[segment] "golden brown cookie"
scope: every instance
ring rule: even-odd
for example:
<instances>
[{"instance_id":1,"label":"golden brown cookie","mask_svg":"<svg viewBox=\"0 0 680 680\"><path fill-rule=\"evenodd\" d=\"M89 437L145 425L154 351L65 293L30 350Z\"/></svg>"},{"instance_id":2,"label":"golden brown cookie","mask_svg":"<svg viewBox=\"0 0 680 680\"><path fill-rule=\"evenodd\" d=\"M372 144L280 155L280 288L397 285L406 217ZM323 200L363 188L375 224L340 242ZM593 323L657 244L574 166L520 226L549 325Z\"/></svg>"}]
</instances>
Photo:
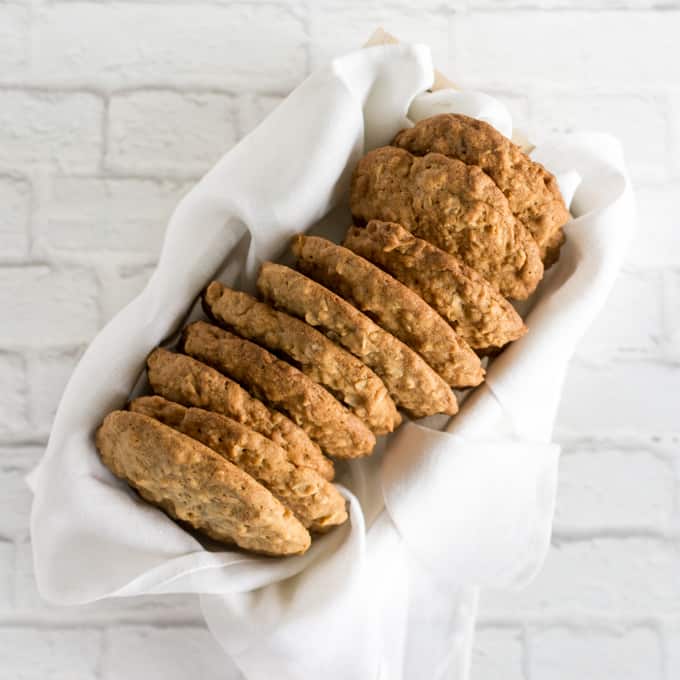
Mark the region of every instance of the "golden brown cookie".
<instances>
[{"instance_id":1,"label":"golden brown cookie","mask_svg":"<svg viewBox=\"0 0 680 680\"><path fill-rule=\"evenodd\" d=\"M259 433L225 416L199 408L188 408L158 396L148 396L133 400L129 406L131 411L147 415L204 444L247 473L269 490L286 506L292 510L305 527L313 531L324 531L336 525L342 524L347 518L344 499L335 487L310 468L295 466L289 459L286 451Z\"/></svg>"},{"instance_id":2,"label":"golden brown cookie","mask_svg":"<svg viewBox=\"0 0 680 680\"><path fill-rule=\"evenodd\" d=\"M458 411L454 394L443 379L416 353L395 337L378 326L365 315L330 290L292 269L268 261L262 265L257 283L259 293L274 305L318 328L361 360L381 377L395 402L408 413L415 418L441 413L453 415Z\"/></svg>"},{"instance_id":3,"label":"golden brown cookie","mask_svg":"<svg viewBox=\"0 0 680 680\"><path fill-rule=\"evenodd\" d=\"M528 230L512 213L506 198L490 177L478 167L435 153L417 157L402 149L394 147L382 147L370 152L359 161L352 178L350 203L353 214L361 224L374 219L399 223L413 234L458 257L498 288L504 296L524 300L535 289L543 274L543 268L538 247Z\"/></svg>"},{"instance_id":4,"label":"golden brown cookie","mask_svg":"<svg viewBox=\"0 0 680 680\"><path fill-rule=\"evenodd\" d=\"M417 238L398 224L373 220L364 228L350 227L343 245L377 265L416 292L449 322L458 334L475 350L486 352L498 348L520 337L527 331L520 316L508 301L500 295L499 291L463 262L426 241Z\"/></svg>"},{"instance_id":5,"label":"golden brown cookie","mask_svg":"<svg viewBox=\"0 0 680 680\"><path fill-rule=\"evenodd\" d=\"M421 355L432 368L449 384L456 387L476 386L483 380L484 372L479 359L466 343L453 330L444 319L414 292L363 258L343 247L319 237L299 235L295 238L292 248L302 272L341 295Z\"/></svg>"},{"instance_id":6,"label":"golden brown cookie","mask_svg":"<svg viewBox=\"0 0 680 680\"><path fill-rule=\"evenodd\" d=\"M244 385L255 395L289 415L325 452L339 458L353 458L369 455L375 446L375 436L363 421L343 407L332 395L297 369L278 359L268 351L251 342L208 323L199 321L189 325L184 331L183 348L186 353L216 368Z\"/></svg>"},{"instance_id":7,"label":"golden brown cookie","mask_svg":"<svg viewBox=\"0 0 680 680\"><path fill-rule=\"evenodd\" d=\"M311 542L309 534L293 513L252 477L204 445L146 415L124 411L115 411L106 416L96 435L96 444L103 462L116 475L138 490L142 497L163 509L168 515L185 522L216 540L229 543L233 542L242 548L270 555L288 555L305 553Z\"/></svg>"},{"instance_id":8,"label":"golden brown cookie","mask_svg":"<svg viewBox=\"0 0 680 680\"><path fill-rule=\"evenodd\" d=\"M170 400L189 406L195 406L225 415L265 436L287 451L290 459L295 465L308 467L316 471L327 480L332 480L334 475L333 463L323 455L319 447L311 441L305 432L284 415L267 407L240 386L214 369L190 357L159 348L151 353L147 360L148 378L154 392Z\"/></svg>"},{"instance_id":9,"label":"golden brown cookie","mask_svg":"<svg viewBox=\"0 0 680 680\"><path fill-rule=\"evenodd\" d=\"M564 203L555 177L540 164L532 160L517 146L486 122L458 114L441 114L418 122L413 128L400 131L393 143L415 155L424 155L431 152L439 153L479 167L493 180L507 198L512 212L526 227L539 245L542 257L548 266L558 258L560 247L564 239L562 227L569 219L569 213Z\"/></svg>"},{"instance_id":10,"label":"golden brown cookie","mask_svg":"<svg viewBox=\"0 0 680 680\"><path fill-rule=\"evenodd\" d=\"M281 353L291 358L302 372L337 396L378 435L391 432L399 425L401 418L381 379L359 360L331 341L312 327L300 320L277 310L245 293L228 288L217 282L212 282L207 288L203 296L203 305L207 314L218 323L255 342L273 351Z\"/></svg>"}]
</instances>

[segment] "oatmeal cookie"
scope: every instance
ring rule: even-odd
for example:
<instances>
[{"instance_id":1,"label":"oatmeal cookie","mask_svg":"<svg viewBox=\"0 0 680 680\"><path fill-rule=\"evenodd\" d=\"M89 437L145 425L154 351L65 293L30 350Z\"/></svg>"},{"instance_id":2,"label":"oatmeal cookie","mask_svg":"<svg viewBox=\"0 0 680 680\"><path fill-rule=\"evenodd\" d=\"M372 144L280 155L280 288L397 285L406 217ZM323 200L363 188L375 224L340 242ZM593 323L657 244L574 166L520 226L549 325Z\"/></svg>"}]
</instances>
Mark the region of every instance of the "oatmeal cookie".
<instances>
[{"instance_id":1,"label":"oatmeal cookie","mask_svg":"<svg viewBox=\"0 0 680 680\"><path fill-rule=\"evenodd\" d=\"M298 260L298 266L302 272L338 293L422 356L431 367L449 384L456 387L476 386L483 380L484 372L479 359L466 343L459 337L442 317L414 292L366 260L346 248L319 237L298 235L294 240L292 248Z\"/></svg>"},{"instance_id":2,"label":"oatmeal cookie","mask_svg":"<svg viewBox=\"0 0 680 680\"><path fill-rule=\"evenodd\" d=\"M298 272L282 265L267 262L262 265L257 282L259 294L276 306L318 328L362 361L381 377L396 404L410 415L417 418L442 413L452 415L458 411L454 394L442 378L416 353L395 337L381 328L360 311L327 288Z\"/></svg>"},{"instance_id":3,"label":"oatmeal cookie","mask_svg":"<svg viewBox=\"0 0 680 680\"><path fill-rule=\"evenodd\" d=\"M270 555L288 555L305 553L311 543L310 535L293 513L252 477L201 443L147 416L127 411L115 411L106 416L96 435L96 444L103 462L114 474L136 488L144 499L162 508L168 515L185 522L214 539L226 543L235 543L242 548Z\"/></svg>"},{"instance_id":4,"label":"oatmeal cookie","mask_svg":"<svg viewBox=\"0 0 680 680\"><path fill-rule=\"evenodd\" d=\"M327 480L332 480L334 475L333 463L325 457L318 446L310 440L306 433L288 418L277 411L270 409L240 386L211 367L190 357L158 348L147 359L148 378L153 391L169 400L188 406L199 407L225 415L267 437L286 451L291 462L296 465L308 467L316 471Z\"/></svg>"},{"instance_id":5,"label":"oatmeal cookie","mask_svg":"<svg viewBox=\"0 0 680 680\"><path fill-rule=\"evenodd\" d=\"M555 177L540 164L532 160L517 146L486 122L458 114L441 114L420 121L412 128L401 131L394 140L395 145L417 156L435 152L478 166L493 180L507 198L512 212L526 227L539 245L542 257L547 267L557 259L560 247L564 240L562 228L570 218Z\"/></svg>"},{"instance_id":6,"label":"oatmeal cookie","mask_svg":"<svg viewBox=\"0 0 680 680\"><path fill-rule=\"evenodd\" d=\"M359 360L306 323L257 300L248 294L230 289L215 281L206 288L203 297L203 305L206 312L216 322L273 351L289 356L302 372L337 396L377 434L385 434L392 431L399 425L401 418L381 379Z\"/></svg>"},{"instance_id":7,"label":"oatmeal cookie","mask_svg":"<svg viewBox=\"0 0 680 680\"><path fill-rule=\"evenodd\" d=\"M474 349L485 353L501 347L523 335L527 331L523 321L511 304L490 284L475 271L460 260L424 240L417 238L398 224L371 220L365 228L351 227L344 241L345 246L380 267L416 292L449 322L458 334Z\"/></svg>"},{"instance_id":8,"label":"oatmeal cookie","mask_svg":"<svg viewBox=\"0 0 680 680\"><path fill-rule=\"evenodd\" d=\"M188 408L158 396L147 396L133 400L128 407L131 411L147 415L204 444L247 473L269 490L286 506L292 510L305 527L313 531L324 531L333 526L341 524L347 519L344 499L335 487L309 467L298 467L291 463L286 452L275 443L251 429L223 415L197 408Z\"/></svg>"},{"instance_id":9,"label":"oatmeal cookie","mask_svg":"<svg viewBox=\"0 0 680 680\"><path fill-rule=\"evenodd\" d=\"M198 321L185 328L182 345L186 353L210 365L243 384L256 396L272 406L285 412L298 425L328 454L340 458L354 458L371 454L375 444L375 436L364 422L346 409L328 392L297 369L255 344L209 323Z\"/></svg>"},{"instance_id":10,"label":"oatmeal cookie","mask_svg":"<svg viewBox=\"0 0 680 680\"><path fill-rule=\"evenodd\" d=\"M461 259L498 288L503 295L517 299L525 299L535 289L543 274L543 268L538 247L528 230L511 212L507 199L491 178L478 167L437 153L432 153L419 157L397 147L383 147L370 152L359 161L352 178L350 203L353 214L361 225L373 219L399 223L416 236Z\"/></svg>"}]
</instances>

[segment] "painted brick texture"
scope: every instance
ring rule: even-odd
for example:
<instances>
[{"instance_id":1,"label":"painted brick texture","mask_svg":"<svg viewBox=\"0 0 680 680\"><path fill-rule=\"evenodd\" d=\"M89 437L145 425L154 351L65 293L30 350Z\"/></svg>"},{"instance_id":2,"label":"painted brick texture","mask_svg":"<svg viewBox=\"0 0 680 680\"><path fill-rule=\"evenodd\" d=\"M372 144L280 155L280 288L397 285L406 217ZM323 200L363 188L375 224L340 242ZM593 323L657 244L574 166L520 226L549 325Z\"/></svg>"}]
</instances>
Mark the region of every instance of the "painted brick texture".
<instances>
[{"instance_id":1,"label":"painted brick texture","mask_svg":"<svg viewBox=\"0 0 680 680\"><path fill-rule=\"evenodd\" d=\"M564 448L553 547L542 574L521 593L486 593L482 599L472 678L513 680L674 680L680 676L680 217L676 205L680 189L680 8L679 0L431 0L291 0L197 0L0 0L0 359L0 676L9 680L220 679L237 677L203 625L196 597L171 597L107 602L66 610L42 603L35 589L28 529L30 496L22 480L41 455L61 392L81 352L102 325L143 288L158 257L164 226L178 200L223 152L257 124L314 67L362 42L377 25L432 47L437 65L458 83L485 90L503 100L535 140L572 128L608 130L621 138L637 189L640 226L623 272L602 315L582 343L568 374L556 432Z\"/></svg>"}]
</instances>

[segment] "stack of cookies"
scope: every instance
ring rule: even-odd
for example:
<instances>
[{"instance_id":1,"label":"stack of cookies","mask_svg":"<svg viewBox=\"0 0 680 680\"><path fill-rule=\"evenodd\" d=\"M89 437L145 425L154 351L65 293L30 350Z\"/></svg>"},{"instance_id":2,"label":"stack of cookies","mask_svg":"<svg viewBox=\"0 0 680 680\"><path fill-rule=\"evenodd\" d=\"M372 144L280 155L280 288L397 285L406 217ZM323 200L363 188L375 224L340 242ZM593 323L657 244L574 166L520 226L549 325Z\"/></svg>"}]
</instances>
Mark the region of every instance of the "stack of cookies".
<instances>
[{"instance_id":1,"label":"stack of cookies","mask_svg":"<svg viewBox=\"0 0 680 680\"><path fill-rule=\"evenodd\" d=\"M480 357L496 353L527 330L509 299L525 300L539 284L545 268L557 259L568 214L554 177L488 124L462 115L446 114L427 119L398 134L391 145L371 151L360 161L353 176L350 201L354 222L341 246L320 237L298 235L292 244L297 269L270 262L263 264L257 282L258 298L213 281L202 294L207 320L186 326L177 352L156 348L147 359L148 379L154 394L133 400L126 409L109 413L97 433L97 447L106 466L167 514L215 540L263 554L284 555L304 553L312 537L348 520L344 499L332 482L335 470L330 458L346 460L371 454L377 437L395 431L404 413L413 418L458 412L454 388L474 387L485 379Z\"/></svg>"}]
</instances>

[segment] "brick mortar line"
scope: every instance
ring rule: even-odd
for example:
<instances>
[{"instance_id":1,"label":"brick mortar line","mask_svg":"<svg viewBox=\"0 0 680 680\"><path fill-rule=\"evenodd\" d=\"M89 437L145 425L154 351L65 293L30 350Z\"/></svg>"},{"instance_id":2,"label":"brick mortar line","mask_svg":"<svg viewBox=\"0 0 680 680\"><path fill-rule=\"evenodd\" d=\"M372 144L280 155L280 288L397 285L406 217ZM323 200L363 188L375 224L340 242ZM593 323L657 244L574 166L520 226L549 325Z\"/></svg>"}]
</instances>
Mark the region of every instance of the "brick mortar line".
<instances>
[{"instance_id":1,"label":"brick mortar line","mask_svg":"<svg viewBox=\"0 0 680 680\"><path fill-rule=\"evenodd\" d=\"M641 539L652 540L672 545L680 543L680 529L657 527L624 527L602 526L582 529L561 527L557 525L552 532L553 548L562 545L568 545L581 544L603 539L608 539L620 541L636 541Z\"/></svg>"},{"instance_id":2,"label":"brick mortar line","mask_svg":"<svg viewBox=\"0 0 680 680\"><path fill-rule=\"evenodd\" d=\"M287 10L292 16L296 15L292 12L290 2L271 0L234 0L230 2L226 0L199 0L195 2L191 0L170 0L166 3L140 0L31 0L32 5L40 8L66 6L78 4L89 6L96 6L127 5L142 7L163 9L168 6L173 7L219 7L223 8L234 7L261 7ZM5 4L17 4L11 0L5 0ZM0 7L4 3L0 1Z\"/></svg>"},{"instance_id":3,"label":"brick mortar line","mask_svg":"<svg viewBox=\"0 0 680 680\"><path fill-rule=\"evenodd\" d=\"M595 0L576 6L556 2L548 4L539 2L503 2L496 0L498 4L477 5L463 0L456 0L448 6L439 4L426 7L429 12L438 13L448 10L466 11L484 13L512 13L520 11L538 11L542 12L581 11L587 12L596 11L622 13L634 11L643 12L657 12L680 11L680 6L674 3L652 2L640 5L622 2L614 5L609 4L604 0ZM194 3L190 0L170 0L166 5L177 7L185 6L226 7L232 5L244 7L263 6L289 10L293 16L298 17L290 3L271 0L264 2L257 0L240 0L230 3L225 0L200 0ZM40 7L45 7L75 4L83 4L97 6L128 5L150 7L163 7L163 3L140 0L93 0L89 2L82 0L33 0L32 5ZM382 9L402 9L412 6L407 3L393 0L379 4ZM350 0L347 4L351 8L365 6L365 3ZM321 3L325 10L332 5ZM0 4L16 4L10 0ZM303 7L305 3L299 2L296 7Z\"/></svg>"},{"instance_id":4,"label":"brick mortar line","mask_svg":"<svg viewBox=\"0 0 680 680\"><path fill-rule=\"evenodd\" d=\"M98 168L98 174L103 174L105 171L109 149L110 115L111 97L107 94L104 98L101 114L101 118L100 122L101 128L101 142L99 151Z\"/></svg>"},{"instance_id":5,"label":"brick mortar line","mask_svg":"<svg viewBox=\"0 0 680 680\"><path fill-rule=\"evenodd\" d=\"M625 263L621 271L623 274L640 275L659 273L669 273L680 274L680 264L658 265L653 266L645 265L636 265L633 261ZM674 186L672 192L669 189L669 193L677 194L677 190ZM652 188L657 188L659 187L652 186Z\"/></svg>"},{"instance_id":6,"label":"brick mortar line","mask_svg":"<svg viewBox=\"0 0 680 680\"><path fill-rule=\"evenodd\" d=\"M556 442L562 446L562 456L566 458L572 455L583 453L590 453L594 455L611 451L624 454L644 453L649 454L665 462L670 462L677 457L677 441L671 447L667 444L651 441L640 441L636 438L630 439L616 439L604 438L600 439L578 438L572 441L566 441L556 437Z\"/></svg>"},{"instance_id":7,"label":"brick mortar line","mask_svg":"<svg viewBox=\"0 0 680 680\"><path fill-rule=\"evenodd\" d=\"M28 81L24 80L14 81L6 81L0 80L0 92L12 92L36 94L86 94L96 98L102 98L106 96L108 90L98 88L91 85L83 83L73 86L65 84L32 83L28 75Z\"/></svg>"},{"instance_id":8,"label":"brick mortar line","mask_svg":"<svg viewBox=\"0 0 680 680\"><path fill-rule=\"evenodd\" d=\"M531 676L531 647L528 627L526 625L522 625L520 631L521 656L520 659L520 671L524 680L530 680Z\"/></svg>"},{"instance_id":9,"label":"brick mortar line","mask_svg":"<svg viewBox=\"0 0 680 680\"><path fill-rule=\"evenodd\" d=\"M674 358L669 359L666 355L660 354L650 354L642 356L619 355L612 361L606 356L601 357L576 353L570 361L570 366L583 368L600 369L612 366L626 366L643 364L645 365L666 366L670 363L675 363Z\"/></svg>"},{"instance_id":10,"label":"brick mortar line","mask_svg":"<svg viewBox=\"0 0 680 680\"><path fill-rule=\"evenodd\" d=\"M588 350L589 354L584 350L577 351L576 358L588 356L592 367L600 367L616 364L630 365L634 363L659 363L669 368L673 369L680 366L680 353L669 340L666 336L662 336L658 342L654 344L653 348L612 345L604 349Z\"/></svg>"},{"instance_id":11,"label":"brick mortar line","mask_svg":"<svg viewBox=\"0 0 680 680\"><path fill-rule=\"evenodd\" d=\"M669 636L669 631L667 627L663 627L658 631L659 637L661 655L661 662L662 666L661 671L661 677L665 680L677 680L677 678L672 678L670 675L669 660L671 657L671 650Z\"/></svg>"},{"instance_id":12,"label":"brick mortar line","mask_svg":"<svg viewBox=\"0 0 680 680\"><path fill-rule=\"evenodd\" d=\"M112 84L108 86L96 85L94 79L74 80L63 79L41 80L39 76L27 76L13 80L0 79L0 91L12 91L42 94L88 94L98 97L126 95L142 92L168 92L178 94L210 94L237 97L247 94L264 97L281 97L289 95L293 88L261 88L235 89L231 87L223 87L210 80L191 80L192 76L185 76L173 81L164 81L163 76L147 80L143 78L131 84L117 84L114 77L101 78L100 81L110 79ZM534 77L525 81L519 73L516 87L508 88L505 82L471 77L466 79L467 89L486 89L500 94L539 98L543 96L577 96L584 98L594 95L600 97L628 97L645 99L680 92L680 83L674 79L668 81L662 89L658 84L608 85L603 89L602 84L595 82L590 83L576 80L562 84L550 80L538 81Z\"/></svg>"},{"instance_id":13,"label":"brick mortar line","mask_svg":"<svg viewBox=\"0 0 680 680\"><path fill-rule=\"evenodd\" d=\"M577 365L583 367L601 367L601 361L592 361L582 356L575 355L570 361L570 365ZM654 359L642 358L632 358L629 360L619 359L612 363L618 364L641 363L653 364L658 363L663 363L663 361L655 361Z\"/></svg>"},{"instance_id":14,"label":"brick mortar line","mask_svg":"<svg viewBox=\"0 0 680 680\"><path fill-rule=\"evenodd\" d=\"M607 5L595 2L582 5L555 4L547 5L528 3L513 4L511 0L510 3L501 5L499 0L499 5L473 6L468 3L459 9L459 13L472 14L490 14L509 15L521 13L550 14L568 13L573 14L581 13L586 14L603 14L607 13L614 14L643 13L680 13L680 7L676 4L655 4L638 6L633 4Z\"/></svg>"},{"instance_id":15,"label":"brick mortar line","mask_svg":"<svg viewBox=\"0 0 680 680\"><path fill-rule=\"evenodd\" d=\"M34 253L37 240L42 230L46 220L46 213L45 209L51 185L50 172L44 168L40 167L33 171L30 176L31 186L31 199L30 208L31 212L29 222L29 254Z\"/></svg>"},{"instance_id":16,"label":"brick mortar line","mask_svg":"<svg viewBox=\"0 0 680 680\"><path fill-rule=\"evenodd\" d=\"M655 435L635 435L624 437L617 436L616 433L602 434L598 433L594 434L582 434L570 437L564 436L556 432L554 438L556 442L565 446L585 446L591 444L598 447L603 444L616 446L622 445L630 448L626 450L643 445L649 446L655 450L662 450L667 447L667 443L659 433ZM680 442L680 433L676 433L671 436L671 441L677 449L677 446Z\"/></svg>"},{"instance_id":17,"label":"brick mortar line","mask_svg":"<svg viewBox=\"0 0 680 680\"><path fill-rule=\"evenodd\" d=\"M120 179L124 178L128 179L149 180L159 178L157 171L151 170L147 172L132 172L129 168L122 165L117 165L116 161L112 162L110 161L100 170L106 173L108 179ZM179 165L175 170L165 169L162 174L162 178L168 181L182 182L187 183L191 182L196 183L211 169L210 167L198 172L190 170L186 171L182 170L183 165ZM225 153L231 149L225 149Z\"/></svg>"},{"instance_id":18,"label":"brick mortar line","mask_svg":"<svg viewBox=\"0 0 680 680\"><path fill-rule=\"evenodd\" d=\"M160 617L145 619L137 619L125 616L121 617L112 612L109 617L103 616L93 617L86 614L77 621L61 621L49 618L52 615L18 614L14 616L4 614L0 615L0 633L3 629L14 628L45 631L57 630L62 631L88 631L94 629L100 632L109 632L113 626L126 627L146 627L171 630L188 628L205 629L205 624L202 617L190 616L178 617L168 611L168 616L174 617L166 620ZM66 609L76 612L79 606L73 606Z\"/></svg>"},{"instance_id":19,"label":"brick mortar line","mask_svg":"<svg viewBox=\"0 0 680 680\"><path fill-rule=\"evenodd\" d=\"M110 649L109 640L109 635L106 633L102 633L98 642L98 653L92 670L95 677L98 680L104 677L104 673L109 661L109 653Z\"/></svg>"},{"instance_id":20,"label":"brick mortar line","mask_svg":"<svg viewBox=\"0 0 680 680\"><path fill-rule=\"evenodd\" d=\"M552 441L561 446L576 447L580 442L589 441L608 442L608 446L615 448L617 442L626 447L626 450L631 450L631 447L639 446L645 450L655 450L660 452L667 451L669 457L677 457L678 445L680 438L680 431L669 431L649 430L640 435L640 428L634 429L615 429L599 430L592 432L584 439L583 430L568 429L564 427L558 427L553 436Z\"/></svg>"},{"instance_id":21,"label":"brick mortar line","mask_svg":"<svg viewBox=\"0 0 680 680\"><path fill-rule=\"evenodd\" d=\"M87 170L80 172L64 172L55 167L43 166L28 163L25 168L14 166L3 166L0 160L0 176L7 176L13 173L19 178L29 179L33 171L43 168L49 170L51 179L59 180L63 179L78 180L98 180L102 181L113 180L148 181L158 183L179 183L183 184L199 181L205 173L209 171L210 167L206 168L203 173L180 178L175 175L167 174L163 171L142 173L124 170L114 173L107 169L99 169L92 171ZM226 148L225 153L230 149Z\"/></svg>"},{"instance_id":22,"label":"brick mortar line","mask_svg":"<svg viewBox=\"0 0 680 680\"><path fill-rule=\"evenodd\" d=\"M291 89L280 89L268 87L258 88L256 84L253 88L243 89L237 89L216 85L212 81L184 80L178 83L176 78L173 82L165 83L162 77L155 80L143 80L130 84L114 84L110 86L96 86L91 79L82 80L62 81L58 78L42 81L37 76L27 76L23 79L11 80L0 79L0 91L59 94L90 94L94 96L101 97L132 94L142 92L167 92L181 94L211 94L229 96L236 98L245 95L253 95L263 97L274 97L285 96L290 93ZM98 80L106 80L106 76Z\"/></svg>"},{"instance_id":23,"label":"brick mortar line","mask_svg":"<svg viewBox=\"0 0 680 680\"><path fill-rule=\"evenodd\" d=\"M657 630L661 628L674 629L680 626L680 615L663 615L647 616L631 613L604 614L585 609L581 610L571 609L560 612L540 613L523 611L521 615L516 617L504 615L484 615L483 610L478 618L477 631L481 632L487 630L517 630L525 626L531 633L538 629L566 628L576 630L593 630L616 633L642 628Z\"/></svg>"},{"instance_id":24,"label":"brick mortar line","mask_svg":"<svg viewBox=\"0 0 680 680\"><path fill-rule=\"evenodd\" d=\"M46 258L43 253L38 257L31 257L17 256L17 258L7 257L0 257L0 270L9 270L14 269L19 270L34 267L46 267L52 270L73 270L93 269L109 262L116 265L128 265L138 267L144 267L155 266L158 261L157 256L137 250L110 250L94 248L85 252L65 249L49 249L50 257Z\"/></svg>"},{"instance_id":25,"label":"brick mortar line","mask_svg":"<svg viewBox=\"0 0 680 680\"><path fill-rule=\"evenodd\" d=\"M221 88L217 86L200 82L195 88L189 81L186 85L178 84L170 84L166 86L161 79L155 83L147 84L143 83L123 86L118 86L106 90L107 95L113 98L119 96L128 96L143 93L169 93L183 95L201 95L205 94L219 96L227 98L237 98L247 92L243 90L241 91L230 88ZM260 96L280 96L281 92L275 92L268 95L257 93Z\"/></svg>"},{"instance_id":26,"label":"brick mortar line","mask_svg":"<svg viewBox=\"0 0 680 680\"><path fill-rule=\"evenodd\" d=\"M676 79L669 79L662 89L656 84L649 84L645 82L629 84L615 84L594 80L595 81L579 80L558 82L550 80L541 80L533 76L524 76L520 73L514 75L513 86L509 88L507 81L493 80L488 76L484 78L472 75L464 77L466 89L479 89L517 97L521 96L535 99L544 96L577 96L581 98L594 97L629 97L645 99L656 96L661 96L667 93L675 94L680 91L680 85Z\"/></svg>"},{"instance_id":27,"label":"brick mortar line","mask_svg":"<svg viewBox=\"0 0 680 680\"><path fill-rule=\"evenodd\" d=\"M14 267L11 260L6 261L10 268L28 268L36 266L46 266L52 269L73 271L87 269L94 271L98 268L109 265L113 267L130 267L142 269L155 266L157 262L157 256L134 250L117 250L109 251L99 248L94 248L84 251L78 251L65 249L57 250L51 250L51 256L47 263L42 258L38 264L30 260L23 265ZM5 262L0 258L0 271L6 266ZM78 254L83 252L87 254Z\"/></svg>"}]
</instances>

